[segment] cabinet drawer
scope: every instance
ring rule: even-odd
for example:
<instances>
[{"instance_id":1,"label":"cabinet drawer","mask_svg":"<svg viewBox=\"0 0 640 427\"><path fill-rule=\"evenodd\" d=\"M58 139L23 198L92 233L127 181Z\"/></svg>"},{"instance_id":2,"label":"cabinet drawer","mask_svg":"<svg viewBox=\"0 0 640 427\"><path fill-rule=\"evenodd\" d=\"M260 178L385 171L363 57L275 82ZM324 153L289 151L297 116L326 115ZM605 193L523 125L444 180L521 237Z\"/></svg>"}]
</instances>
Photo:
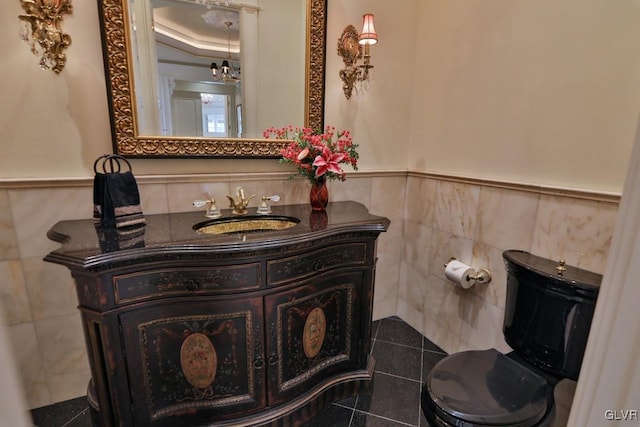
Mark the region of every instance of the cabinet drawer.
<instances>
[{"instance_id":1,"label":"cabinet drawer","mask_svg":"<svg viewBox=\"0 0 640 427\"><path fill-rule=\"evenodd\" d=\"M291 280L303 278L335 268L340 267L357 265L358 266L365 265L367 261L367 243L352 243L332 246L296 256L275 260L267 261L267 276L268 284L272 285Z\"/></svg>"},{"instance_id":2,"label":"cabinet drawer","mask_svg":"<svg viewBox=\"0 0 640 427\"><path fill-rule=\"evenodd\" d=\"M260 263L254 263L245 265L198 268L174 268L132 273L114 276L113 280L116 304L154 297L189 295L201 293L219 292L224 293L255 289L261 286Z\"/></svg>"}]
</instances>

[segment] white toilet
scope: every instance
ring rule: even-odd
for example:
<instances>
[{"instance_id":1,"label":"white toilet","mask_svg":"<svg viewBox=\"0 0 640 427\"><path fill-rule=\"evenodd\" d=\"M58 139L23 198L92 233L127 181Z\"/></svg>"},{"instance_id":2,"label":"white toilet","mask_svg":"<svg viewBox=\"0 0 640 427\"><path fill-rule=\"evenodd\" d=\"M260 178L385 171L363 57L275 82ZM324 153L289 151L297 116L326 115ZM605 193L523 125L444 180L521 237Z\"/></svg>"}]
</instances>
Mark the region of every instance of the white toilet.
<instances>
[{"instance_id":1,"label":"white toilet","mask_svg":"<svg viewBox=\"0 0 640 427\"><path fill-rule=\"evenodd\" d=\"M440 427L448 426L465 427L485 426L556 427L564 426L580 369L601 280L601 275L539 257L523 251L510 250L503 253L507 273L507 292L503 330L506 341L514 351L505 355L494 349L456 353L443 358L429 373L422 391L422 409L430 425Z\"/></svg>"}]
</instances>

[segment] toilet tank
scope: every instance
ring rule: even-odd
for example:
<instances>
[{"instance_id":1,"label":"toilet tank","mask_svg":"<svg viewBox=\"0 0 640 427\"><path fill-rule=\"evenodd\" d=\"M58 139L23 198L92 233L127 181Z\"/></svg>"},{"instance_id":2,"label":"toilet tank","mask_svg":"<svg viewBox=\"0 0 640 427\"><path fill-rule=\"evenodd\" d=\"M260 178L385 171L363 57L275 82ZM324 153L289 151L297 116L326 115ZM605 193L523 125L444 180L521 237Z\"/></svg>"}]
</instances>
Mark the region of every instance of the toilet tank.
<instances>
[{"instance_id":1,"label":"toilet tank","mask_svg":"<svg viewBox=\"0 0 640 427\"><path fill-rule=\"evenodd\" d=\"M566 265L564 271L558 272L559 262L536 256L524 251L508 250L503 253L507 275L507 291L503 329L505 340L517 354L532 364L556 376L577 380L580 370L602 276L589 271Z\"/></svg>"}]
</instances>

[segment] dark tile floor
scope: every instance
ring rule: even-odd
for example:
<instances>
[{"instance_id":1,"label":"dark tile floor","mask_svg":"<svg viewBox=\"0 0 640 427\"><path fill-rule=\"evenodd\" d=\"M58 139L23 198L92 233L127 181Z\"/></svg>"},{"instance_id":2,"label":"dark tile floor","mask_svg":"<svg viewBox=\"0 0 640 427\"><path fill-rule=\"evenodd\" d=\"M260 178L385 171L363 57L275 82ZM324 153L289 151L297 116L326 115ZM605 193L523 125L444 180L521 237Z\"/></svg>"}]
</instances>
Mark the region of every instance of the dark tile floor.
<instances>
[{"instance_id":1,"label":"dark tile floor","mask_svg":"<svg viewBox=\"0 0 640 427\"><path fill-rule=\"evenodd\" d=\"M305 425L309 427L350 427L367 426L371 427L428 426L420 409L420 394L423 380L434 364L446 355L444 351L432 343L399 318L391 317L374 322L372 352L376 362L372 396L360 396L333 403ZM91 422L86 398L82 397L40 408L34 409L32 413L34 425L38 427L91 427Z\"/></svg>"}]
</instances>

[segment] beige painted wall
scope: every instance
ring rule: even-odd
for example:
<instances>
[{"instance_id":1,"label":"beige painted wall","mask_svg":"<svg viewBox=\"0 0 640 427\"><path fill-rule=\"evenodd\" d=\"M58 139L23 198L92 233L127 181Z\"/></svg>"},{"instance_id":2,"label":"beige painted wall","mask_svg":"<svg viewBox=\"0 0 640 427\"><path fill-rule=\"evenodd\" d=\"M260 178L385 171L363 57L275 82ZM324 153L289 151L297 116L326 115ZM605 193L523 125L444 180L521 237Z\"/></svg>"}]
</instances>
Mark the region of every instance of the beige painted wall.
<instances>
[{"instance_id":1,"label":"beige painted wall","mask_svg":"<svg viewBox=\"0 0 640 427\"><path fill-rule=\"evenodd\" d=\"M418 27L417 12L420 0L404 0L400 3L381 0L328 0L327 59L325 101L325 123L352 130L356 142L360 144L360 170L407 170L407 154L410 132L411 103L413 88L415 35ZM373 70L369 89L359 94L354 91L350 100L345 99L338 71L344 67L343 59L337 55L337 43L346 25L354 25L359 32L362 27L362 17L363 13L373 13L375 17L375 26L380 41L371 48Z\"/></svg>"},{"instance_id":2,"label":"beige painted wall","mask_svg":"<svg viewBox=\"0 0 640 427\"><path fill-rule=\"evenodd\" d=\"M640 5L637 1L573 0L554 1L406 0L401 7L382 0L360 1L334 0L329 2L327 42L326 123L351 130L360 146L362 171L405 170L441 173L616 192L620 192L640 104L640 52L634 46L640 35ZM74 2L74 14L65 18L64 29L72 38L66 67L60 75L38 69L36 56L18 38L20 3L2 2L0 18L1 92L0 120L3 154L0 158L0 178L90 177L92 160L111 148L97 9L94 1ZM362 13L375 13L380 42L372 47L373 79L369 90L346 101L338 74L343 62L336 54L337 40L347 23L360 27ZM133 160L137 175L288 170L286 166L271 160Z\"/></svg>"},{"instance_id":3,"label":"beige painted wall","mask_svg":"<svg viewBox=\"0 0 640 427\"><path fill-rule=\"evenodd\" d=\"M618 192L622 187L640 105L640 51L636 48L640 35L640 1L576 0L456 0L452 1L426 0L420 3L418 39L414 88L412 130L408 168L413 171L434 172Z\"/></svg>"},{"instance_id":4,"label":"beige painted wall","mask_svg":"<svg viewBox=\"0 0 640 427\"><path fill-rule=\"evenodd\" d=\"M19 25L17 16L23 12L19 2L2 2L0 6L0 53L2 57L0 87L4 99L0 108L0 129L3 151L0 161L0 179L87 177L94 175L91 169L95 157L112 150L101 49L98 13L95 1L75 1L73 14L64 18L63 27L73 40L67 51L67 64L60 75L38 69L38 60L18 38ZM389 16L386 25L383 19L379 25L385 39L373 49L377 75L372 90L364 97L347 102L342 93L338 72L340 66L335 46L344 26L348 23L361 26L362 6L352 1L335 1L329 12L329 31L327 37L327 51L329 66L327 74L327 124L350 130L361 147L361 171L386 170L405 170L410 104L410 79L403 79L393 83L391 79L395 72L391 65L394 54L401 61L401 55L393 45L411 38L415 25L397 30L395 24L413 15L417 4L416 0L407 3L409 8L397 10L379 0L366 5L376 13ZM274 160L135 160L131 161L136 175L279 171L290 169ZM341 3L351 9L348 18L343 15Z\"/></svg>"}]
</instances>

